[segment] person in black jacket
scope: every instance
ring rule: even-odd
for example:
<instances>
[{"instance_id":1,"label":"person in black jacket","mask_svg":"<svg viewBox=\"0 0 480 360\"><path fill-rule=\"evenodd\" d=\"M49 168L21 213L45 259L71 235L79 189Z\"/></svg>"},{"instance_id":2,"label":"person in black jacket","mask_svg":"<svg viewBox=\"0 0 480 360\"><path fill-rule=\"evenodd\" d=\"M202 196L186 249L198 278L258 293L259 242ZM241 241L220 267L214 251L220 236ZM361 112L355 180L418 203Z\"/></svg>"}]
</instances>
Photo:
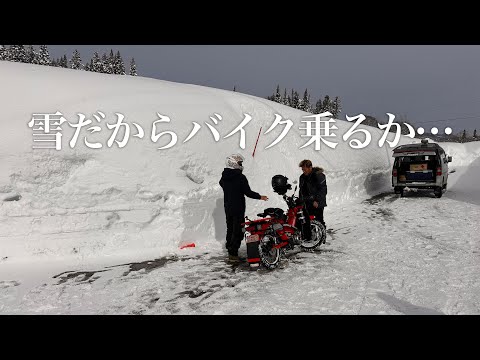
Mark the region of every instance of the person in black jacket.
<instances>
[{"instance_id":1,"label":"person in black jacket","mask_svg":"<svg viewBox=\"0 0 480 360\"><path fill-rule=\"evenodd\" d=\"M239 261L238 252L244 235L242 231L242 227L241 223L245 222L245 196L254 199L268 201L268 196L263 196L251 190L247 178L242 174L243 168L243 163L244 159L242 155L238 154L234 154L226 158L226 167L222 173L222 177L219 183L224 192L224 206L226 217L227 229L226 242L226 246L229 256L229 261Z\"/></svg>"},{"instance_id":2,"label":"person in black jacket","mask_svg":"<svg viewBox=\"0 0 480 360\"><path fill-rule=\"evenodd\" d=\"M324 221L324 209L327 205L326 201L327 189L326 178L322 168L318 167L313 167L311 160L304 160L299 163L303 173L300 177L299 182L299 190L300 198L305 201L305 206L307 213L305 217L307 222L304 229L304 233L306 240L311 238L310 218L309 215L314 215L316 220L320 222L326 229L326 225Z\"/></svg>"}]
</instances>

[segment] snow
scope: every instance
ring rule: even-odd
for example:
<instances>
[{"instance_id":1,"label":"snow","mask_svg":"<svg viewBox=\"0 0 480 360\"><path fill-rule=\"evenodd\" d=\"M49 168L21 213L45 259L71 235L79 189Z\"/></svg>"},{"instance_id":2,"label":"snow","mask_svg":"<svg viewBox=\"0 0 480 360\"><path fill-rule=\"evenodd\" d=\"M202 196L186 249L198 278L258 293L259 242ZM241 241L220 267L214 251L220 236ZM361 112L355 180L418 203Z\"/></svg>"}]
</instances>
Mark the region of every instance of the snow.
<instances>
[{"instance_id":1,"label":"snow","mask_svg":"<svg viewBox=\"0 0 480 360\"><path fill-rule=\"evenodd\" d=\"M353 149L341 137L353 124L338 119L334 150L322 143L320 152L313 145L300 149L306 140L301 119L308 114L268 100L241 93L139 77L109 75L18 63L0 62L1 135L0 161L0 313L77 313L272 314L479 314L479 196L480 142L462 144L440 143L451 157L448 190L440 200L424 192L412 192L400 199L392 193L391 182L392 149L386 143L381 149L377 144L384 131L363 125L372 135L372 143L363 149ZM283 173L293 182L301 173L297 163L306 158L325 169L328 187L325 221L332 230L320 250L312 253L292 252L276 271L256 270L225 264L223 194L218 183L226 155L239 152L245 156L245 173L253 190L269 197L268 203L247 198L247 215L251 218L266 207L285 207L282 199L270 189L271 176ZM73 150L68 144L75 130L64 123L62 151L33 149L32 130L27 125L34 113L58 111L72 124L78 121L77 112L90 118L99 111L106 115L101 132L90 134L83 130ZM111 133L104 124L116 122L115 113L121 113L132 127L129 142L124 148L105 145ZM155 143L150 139L152 123L158 119L157 113L170 117L172 122L157 124L159 131L174 131L179 141L169 150L157 150L169 142L169 135ZM295 124L282 142L265 150L283 131L282 125L265 136L277 113ZM246 127L246 150L239 148L240 134L223 138L242 122L245 112L253 117ZM203 126L188 143L182 143L193 128L193 121ZM91 149L83 144L83 138L104 144L102 149ZM137 132L131 123L136 122L145 130L144 138L131 137ZM206 124L214 126L221 135L217 143ZM254 159L251 155L261 127L262 131ZM216 126L210 117L220 113L222 119ZM419 142L403 136L400 144ZM179 249L192 241L197 246Z\"/></svg>"}]
</instances>

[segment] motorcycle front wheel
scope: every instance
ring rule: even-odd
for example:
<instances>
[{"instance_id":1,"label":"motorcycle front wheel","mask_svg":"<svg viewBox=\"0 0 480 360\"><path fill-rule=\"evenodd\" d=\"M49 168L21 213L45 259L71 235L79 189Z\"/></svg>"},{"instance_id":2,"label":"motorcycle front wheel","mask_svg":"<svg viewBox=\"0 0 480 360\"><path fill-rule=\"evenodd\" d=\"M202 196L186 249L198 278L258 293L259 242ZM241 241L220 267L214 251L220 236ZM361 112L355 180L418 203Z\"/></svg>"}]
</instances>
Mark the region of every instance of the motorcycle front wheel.
<instances>
[{"instance_id":1,"label":"motorcycle front wheel","mask_svg":"<svg viewBox=\"0 0 480 360\"><path fill-rule=\"evenodd\" d=\"M258 247L260 258L263 265L268 269L273 269L277 267L279 263L280 259L280 248L273 248L278 243L275 237L267 234L260 241Z\"/></svg>"},{"instance_id":2,"label":"motorcycle front wheel","mask_svg":"<svg viewBox=\"0 0 480 360\"><path fill-rule=\"evenodd\" d=\"M311 220L311 228L312 238L311 240L307 240L303 239L300 245L302 249L308 250L312 250L316 248L324 242L325 242L326 236L326 230L322 224L316 220Z\"/></svg>"}]
</instances>

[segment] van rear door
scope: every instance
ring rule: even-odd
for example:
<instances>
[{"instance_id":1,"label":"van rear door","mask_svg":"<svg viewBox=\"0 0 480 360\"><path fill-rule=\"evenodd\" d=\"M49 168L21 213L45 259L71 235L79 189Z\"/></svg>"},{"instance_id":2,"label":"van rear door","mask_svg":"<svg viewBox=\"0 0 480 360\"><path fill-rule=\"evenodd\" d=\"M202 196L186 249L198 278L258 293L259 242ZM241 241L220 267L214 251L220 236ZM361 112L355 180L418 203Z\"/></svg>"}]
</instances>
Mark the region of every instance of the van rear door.
<instances>
[{"instance_id":1,"label":"van rear door","mask_svg":"<svg viewBox=\"0 0 480 360\"><path fill-rule=\"evenodd\" d=\"M414 152L410 151L411 152L399 152L394 154L395 160L394 165L397 170L397 176L398 182L407 184L414 182L434 183L436 178L436 172L438 159L435 151L418 151Z\"/></svg>"}]
</instances>

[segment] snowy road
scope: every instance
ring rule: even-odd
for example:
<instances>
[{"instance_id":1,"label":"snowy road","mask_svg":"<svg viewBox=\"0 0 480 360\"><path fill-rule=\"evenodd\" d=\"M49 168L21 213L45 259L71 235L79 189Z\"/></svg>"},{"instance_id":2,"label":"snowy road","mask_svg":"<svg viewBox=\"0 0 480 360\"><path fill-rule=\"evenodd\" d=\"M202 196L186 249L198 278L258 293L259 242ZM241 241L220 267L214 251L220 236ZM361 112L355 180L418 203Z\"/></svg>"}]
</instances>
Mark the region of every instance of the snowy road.
<instances>
[{"instance_id":1,"label":"snowy road","mask_svg":"<svg viewBox=\"0 0 480 360\"><path fill-rule=\"evenodd\" d=\"M107 267L89 268L46 276L35 283L23 284L21 279L0 279L0 313L93 314L480 314L480 206L455 200L455 190L451 190L438 200L430 193L411 193L401 199L391 193L376 196L368 200L329 209L329 226L333 228L321 249L312 253L290 252L279 269L250 271L246 264L236 265L226 264L223 252L191 256L163 258L144 262Z\"/></svg>"}]
</instances>

